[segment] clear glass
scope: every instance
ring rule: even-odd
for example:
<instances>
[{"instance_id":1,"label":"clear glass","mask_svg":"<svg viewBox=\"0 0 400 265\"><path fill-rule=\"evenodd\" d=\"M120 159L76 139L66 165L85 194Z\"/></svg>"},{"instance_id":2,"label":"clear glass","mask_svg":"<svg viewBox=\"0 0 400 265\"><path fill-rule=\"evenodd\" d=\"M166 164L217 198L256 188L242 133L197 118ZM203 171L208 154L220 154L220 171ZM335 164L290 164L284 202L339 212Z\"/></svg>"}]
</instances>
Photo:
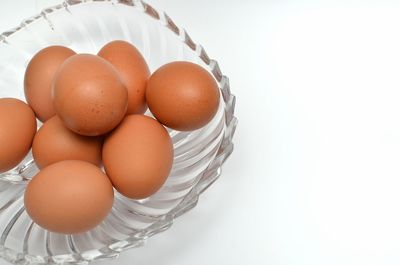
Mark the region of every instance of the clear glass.
<instances>
[{"instance_id":1,"label":"clear glass","mask_svg":"<svg viewBox=\"0 0 400 265\"><path fill-rule=\"evenodd\" d=\"M192 41L186 31L177 26L165 13L157 11L149 5L141 1L122 0L116 1L85 1L71 0L56 6L44 9L41 14L25 20L17 27L0 35L0 97L13 97L24 99L23 88L23 75L30 58L39 50L47 46L57 44L64 45L82 53L96 53L103 45L112 40L121 39L131 42L142 52L152 71L169 61L182 60L194 62L208 69L219 83L222 98L218 113L206 127L192 132L169 131L173 139L175 152L173 168L168 180L158 193L144 200L130 200L117 193L111 213L99 226L85 233L74 235L62 235L49 232L34 224L25 211L23 203L23 195L26 184L38 170L30 155L16 168L0 175L0 255L9 261L19 264L56 264L74 263L85 264L94 260L117 257L120 252L130 248L143 245L148 238L169 228L175 219L195 206L201 193L217 179L221 172L221 166L233 149L232 138L238 121L234 116L235 98L230 92L228 78L222 74L216 61L210 59L202 47Z\"/></svg>"}]
</instances>

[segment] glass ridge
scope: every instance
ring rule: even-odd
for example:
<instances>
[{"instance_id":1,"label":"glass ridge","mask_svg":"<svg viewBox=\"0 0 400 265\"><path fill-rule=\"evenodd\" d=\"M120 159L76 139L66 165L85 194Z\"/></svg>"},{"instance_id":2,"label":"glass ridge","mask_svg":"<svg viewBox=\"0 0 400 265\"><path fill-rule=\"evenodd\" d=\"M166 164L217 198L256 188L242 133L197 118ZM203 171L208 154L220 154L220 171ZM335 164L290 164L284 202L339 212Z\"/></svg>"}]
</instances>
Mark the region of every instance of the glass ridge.
<instances>
[{"instance_id":1,"label":"glass ridge","mask_svg":"<svg viewBox=\"0 0 400 265\"><path fill-rule=\"evenodd\" d=\"M23 98L21 72L31 57L38 49L54 43L72 46L79 51L89 52L96 51L104 42L113 40L115 32L119 32L117 37L131 41L135 39L139 49L154 68L167 61L179 59L195 62L206 68L217 79L222 95L219 110L213 121L202 129L192 132L180 132L169 130L174 143L175 152L173 169L164 187L148 199L136 201L125 198L117 193L112 211L103 223L89 232L78 235L61 235L45 231L31 221L26 213L23 204L23 194L26 184L38 170L30 154L16 169L0 174L0 256L15 264L87 264L95 260L114 258L121 252L134 247L140 247L151 237L169 228L175 219L195 207L201 194L218 179L221 173L221 166L233 151L232 138L236 129L237 121L234 112L236 100L230 91L229 79L223 75L217 62L209 57L203 47L193 41L185 30L177 26L170 17L142 1L136 0L100 0L94 1L68 0L61 4L43 9L40 14L24 20L19 26L0 34L0 58L6 62L11 60L15 61L15 65L3 65L0 61L0 87L6 87L0 96L10 96ZM83 12L97 10L97 19L87 19ZM156 48L152 43L161 43ZM17 92L15 86L20 88Z\"/></svg>"}]
</instances>

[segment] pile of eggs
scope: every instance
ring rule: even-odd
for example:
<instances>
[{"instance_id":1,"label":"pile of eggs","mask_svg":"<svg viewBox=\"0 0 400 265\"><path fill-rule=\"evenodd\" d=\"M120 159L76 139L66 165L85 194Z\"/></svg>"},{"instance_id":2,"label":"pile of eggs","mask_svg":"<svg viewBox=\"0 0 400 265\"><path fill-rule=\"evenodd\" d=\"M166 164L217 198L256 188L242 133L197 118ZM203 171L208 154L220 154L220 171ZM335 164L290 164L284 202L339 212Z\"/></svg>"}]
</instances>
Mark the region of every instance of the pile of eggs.
<instances>
[{"instance_id":1,"label":"pile of eggs","mask_svg":"<svg viewBox=\"0 0 400 265\"><path fill-rule=\"evenodd\" d=\"M173 144L166 127L181 131L197 130L210 122L218 110L220 95L217 83L210 73L196 64L180 61L172 62L162 66L151 74L144 58L132 44L118 40L106 44L96 55L86 54L77 54L71 49L61 46L50 46L38 52L31 60L27 67L24 80L24 90L27 103L17 99L9 98L0 98L0 172L5 172L17 166L31 149L34 160L40 170L27 185L24 198L26 211L35 223L50 231L66 234L82 233L95 227L107 216L113 205L114 189L129 199L144 199L158 191L166 181L173 164ZM148 108L154 117L143 115ZM37 131L37 119L44 123Z\"/></svg>"}]
</instances>

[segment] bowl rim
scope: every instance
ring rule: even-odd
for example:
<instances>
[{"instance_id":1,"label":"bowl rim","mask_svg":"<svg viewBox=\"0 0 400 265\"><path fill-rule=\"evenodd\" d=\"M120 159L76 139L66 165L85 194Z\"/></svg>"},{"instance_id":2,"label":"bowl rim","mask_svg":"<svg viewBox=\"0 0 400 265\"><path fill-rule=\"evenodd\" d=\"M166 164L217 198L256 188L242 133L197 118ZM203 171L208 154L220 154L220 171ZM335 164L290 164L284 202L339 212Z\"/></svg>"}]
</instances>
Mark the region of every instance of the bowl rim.
<instances>
[{"instance_id":1,"label":"bowl rim","mask_svg":"<svg viewBox=\"0 0 400 265\"><path fill-rule=\"evenodd\" d=\"M55 255L42 256L25 253L21 253L7 247L3 244L0 244L0 257L10 262L18 264L87 264L93 261L107 259L116 258L122 252L131 248L143 246L147 239L157 234L166 230L172 226L174 219L194 208L199 200L199 196L218 179L221 173L221 166L233 151L233 143L232 141L238 121L234 114L236 98L231 92L228 77L222 74L217 61L209 57L203 47L192 40L185 29L177 26L173 21L165 12L157 10L142 0L66 0L59 4L45 8L38 14L23 20L20 25L4 32L0 34L0 43L6 43L8 38L37 20L42 19L46 20L51 28L51 22L47 19L46 15L62 9L67 9L71 6L94 3L105 3L126 5L135 8L156 20L172 32L188 47L196 53L198 57L202 60L218 82L225 105L224 115L225 123L224 137L221 141L216 154L214 158L203 172L199 180L184 197L181 202L161 218L142 231L133 235L129 235L126 239L116 241L99 249L95 249L81 252L74 252L74 243L71 235L68 235L68 243L73 253L69 254ZM24 183L29 180L23 178L19 181L13 180L16 174L0 178L0 181L6 181L15 184Z\"/></svg>"}]
</instances>

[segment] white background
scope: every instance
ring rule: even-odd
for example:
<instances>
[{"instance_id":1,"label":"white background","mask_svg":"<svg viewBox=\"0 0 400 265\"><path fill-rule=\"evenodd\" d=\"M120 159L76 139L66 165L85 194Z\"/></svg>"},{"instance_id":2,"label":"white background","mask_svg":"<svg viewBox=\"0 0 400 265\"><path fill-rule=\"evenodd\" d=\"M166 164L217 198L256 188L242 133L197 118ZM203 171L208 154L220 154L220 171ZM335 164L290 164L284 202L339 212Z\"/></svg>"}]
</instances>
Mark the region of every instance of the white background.
<instances>
[{"instance_id":1,"label":"white background","mask_svg":"<svg viewBox=\"0 0 400 265\"><path fill-rule=\"evenodd\" d=\"M211 264L250 265L355 265L383 265L400 264L400 120L400 1L376 0L287 1L191 0L150 0L155 7L164 10L180 25L186 28L195 41L203 44L210 56L218 60L224 74L230 77L232 90L237 96L237 115L239 123L235 139L235 151L224 166L222 176L204 195L195 209L175 222L171 229L149 240L145 247L126 252L117 261L96 264L147 265L206 265ZM0 32L16 25L23 19L38 12L40 8L59 1L3 0L0 4Z\"/></svg>"}]
</instances>

